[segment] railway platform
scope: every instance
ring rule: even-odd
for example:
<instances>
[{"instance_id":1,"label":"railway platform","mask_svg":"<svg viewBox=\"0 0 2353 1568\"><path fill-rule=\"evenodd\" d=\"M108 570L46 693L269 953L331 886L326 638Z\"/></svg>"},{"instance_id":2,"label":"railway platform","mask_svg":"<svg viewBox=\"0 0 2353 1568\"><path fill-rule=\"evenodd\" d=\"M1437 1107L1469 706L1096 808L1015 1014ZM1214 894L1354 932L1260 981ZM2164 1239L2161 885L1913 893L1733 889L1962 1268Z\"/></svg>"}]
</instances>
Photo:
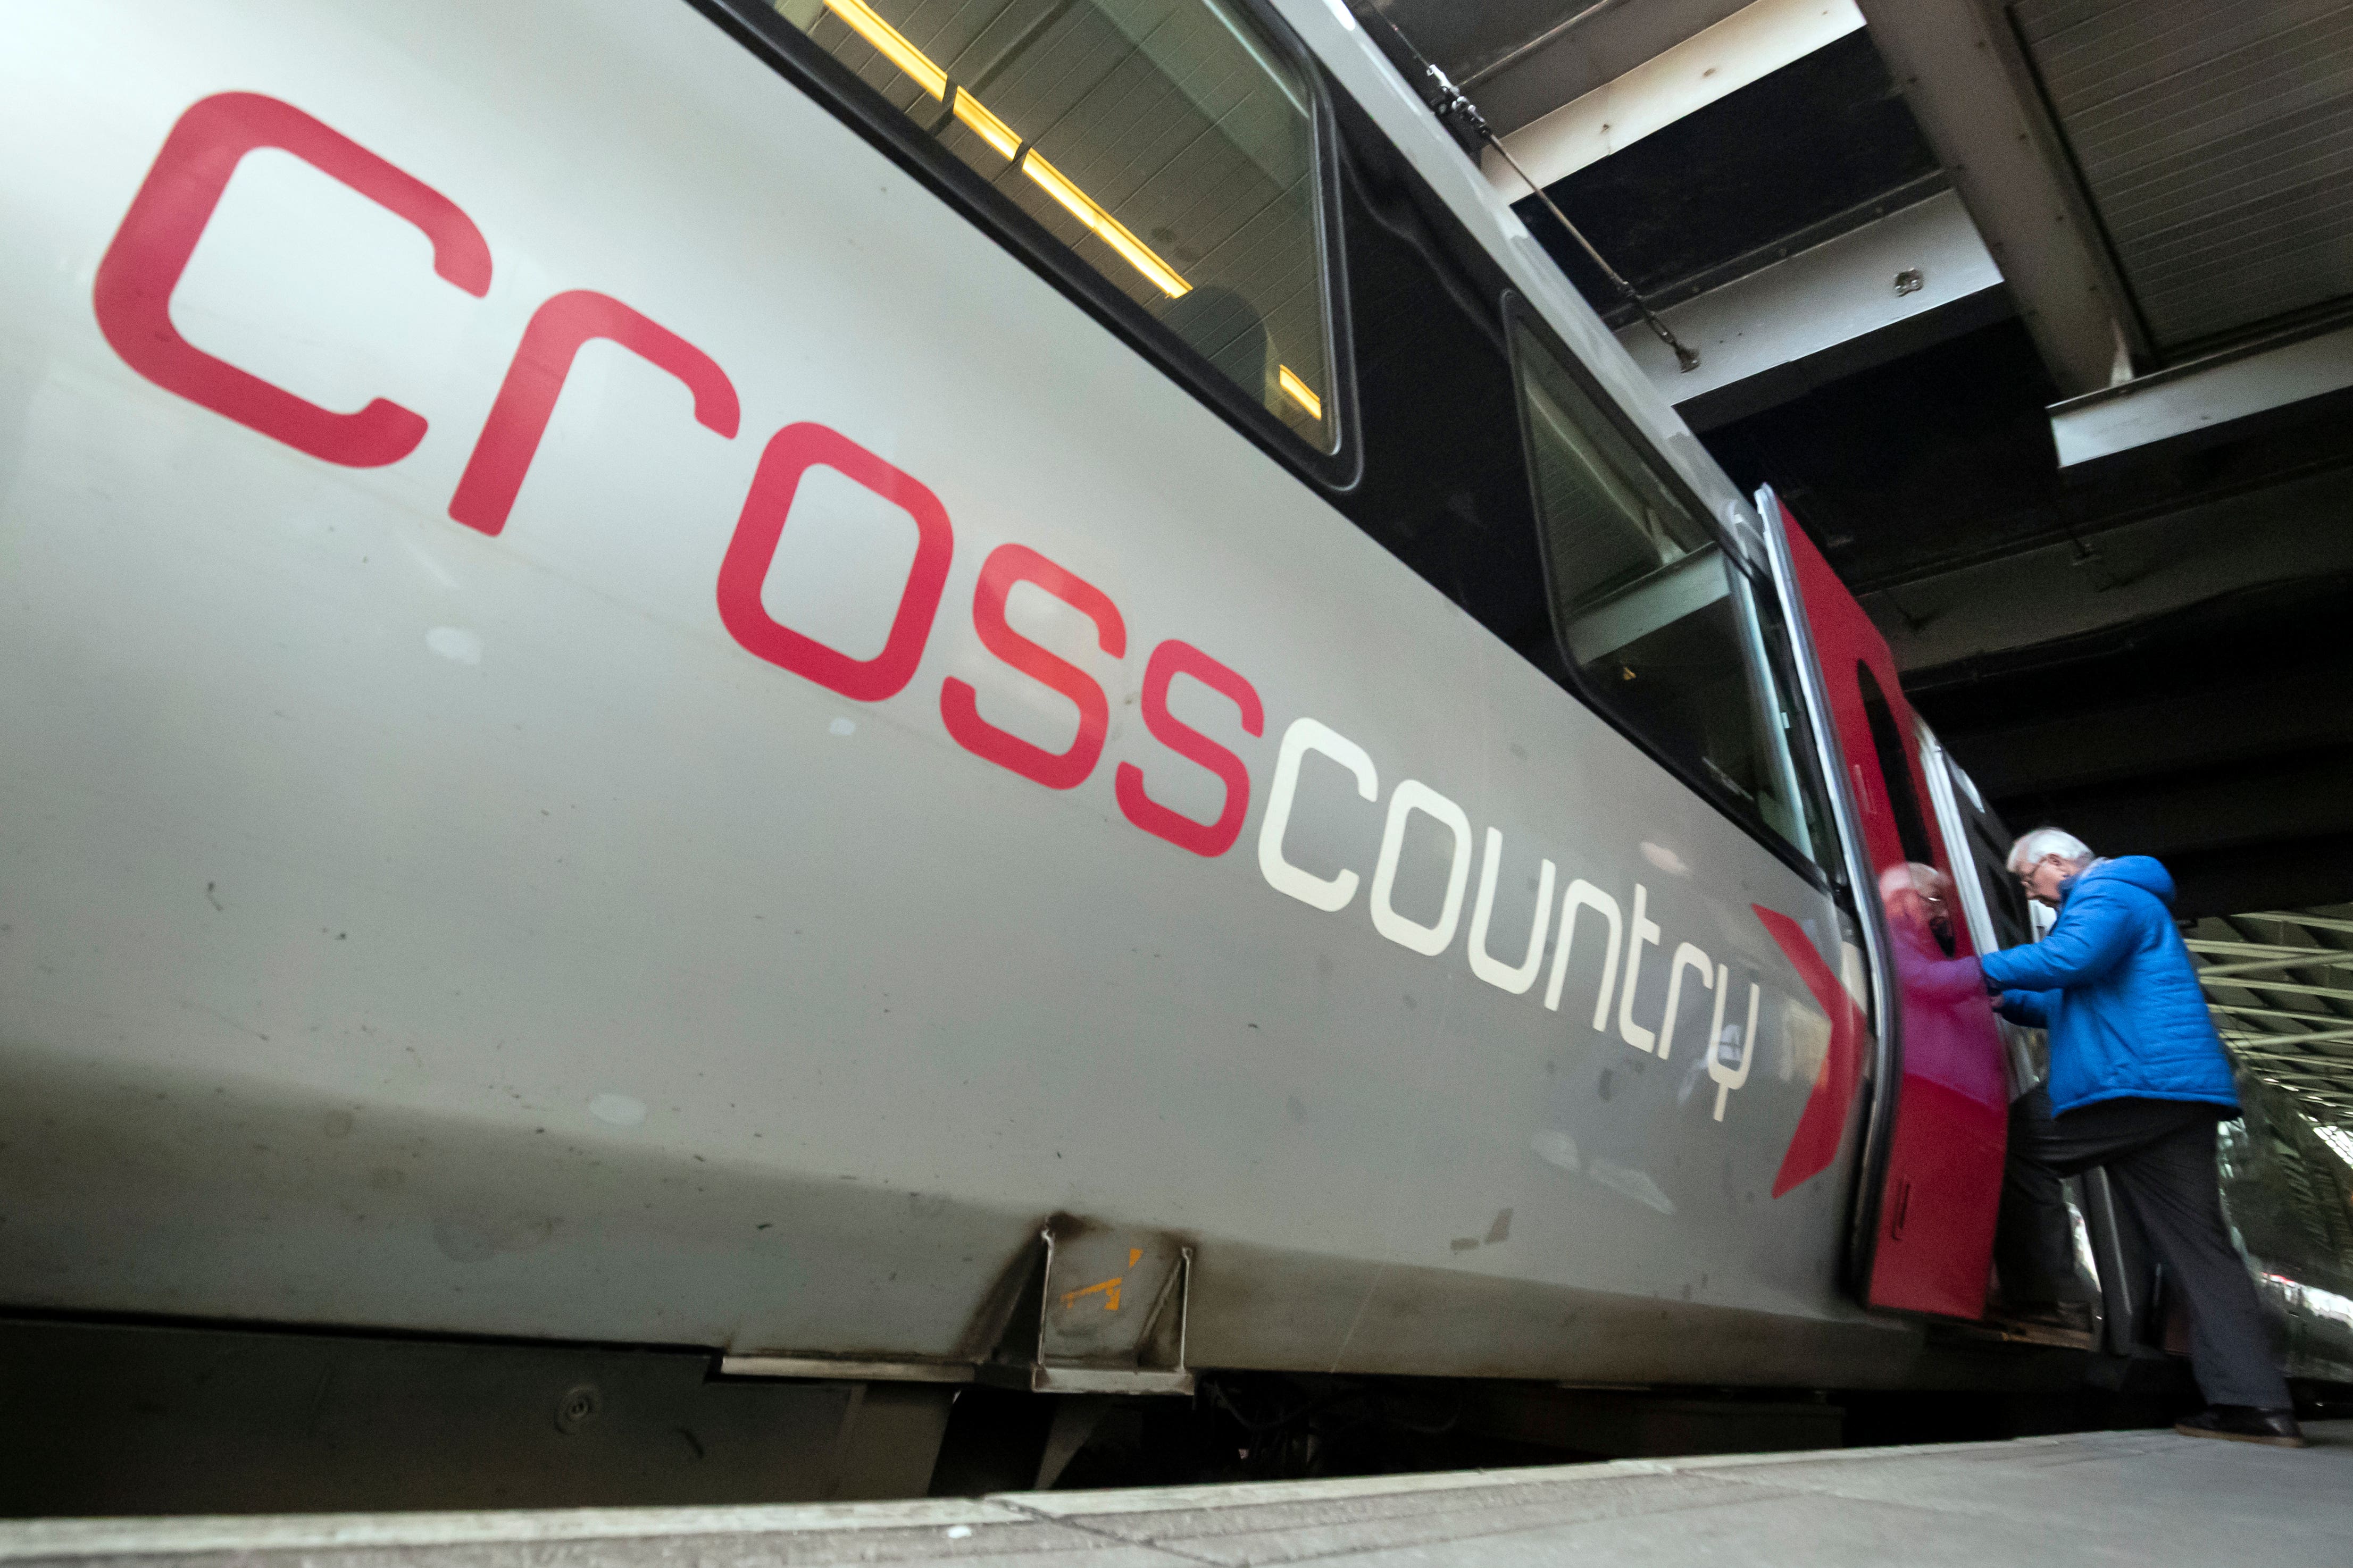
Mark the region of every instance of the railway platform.
<instances>
[{"instance_id":1,"label":"railway platform","mask_svg":"<svg viewBox=\"0 0 2353 1568\"><path fill-rule=\"evenodd\" d=\"M1639 1460L1516 1470L836 1505L26 1521L0 1524L0 1568L708 1568L829 1563L1113 1564L1136 1568L1274 1563L1481 1565L1572 1562L1587 1566L1721 1562L1761 1568L1843 1568L1850 1564L2262 1563L2272 1568L2353 1563L2353 1421L2312 1424L2313 1447L2294 1452L2151 1432L2105 1432L1999 1442L1752 1456Z\"/></svg>"}]
</instances>

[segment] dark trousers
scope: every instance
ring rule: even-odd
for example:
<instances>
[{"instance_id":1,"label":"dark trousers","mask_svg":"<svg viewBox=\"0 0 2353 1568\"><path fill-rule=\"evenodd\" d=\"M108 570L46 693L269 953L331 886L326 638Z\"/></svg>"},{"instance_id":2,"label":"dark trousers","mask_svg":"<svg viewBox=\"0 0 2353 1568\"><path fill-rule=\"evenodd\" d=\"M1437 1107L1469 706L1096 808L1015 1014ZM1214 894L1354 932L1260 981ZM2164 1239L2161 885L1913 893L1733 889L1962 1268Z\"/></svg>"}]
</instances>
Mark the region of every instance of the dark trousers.
<instances>
[{"instance_id":1,"label":"dark trousers","mask_svg":"<svg viewBox=\"0 0 2353 1568\"><path fill-rule=\"evenodd\" d=\"M2009 1118L2009 1157L2005 1165L1995 1243L1995 1259L2003 1306L2033 1312L2063 1302L2087 1300L2091 1293L2078 1275L2072 1225L2060 1174L2031 1153L2052 1121L2047 1094L2039 1089L2011 1101Z\"/></svg>"},{"instance_id":2,"label":"dark trousers","mask_svg":"<svg viewBox=\"0 0 2353 1568\"><path fill-rule=\"evenodd\" d=\"M2292 1405L2287 1386L2270 1352L2268 1326L2245 1264L2232 1242L2221 1212L2215 1157L2215 1125L2225 1112L2211 1104L2138 1099L2106 1100L2052 1118L2045 1090L2038 1089L2019 1102L2025 1113L2012 1119L2012 1160L2039 1169L2021 1173L2028 1181L2051 1183L2096 1166L2106 1168L2112 1187L2137 1217L2155 1255L2189 1303L2192 1370L2209 1403L2278 1409Z\"/></svg>"}]
</instances>

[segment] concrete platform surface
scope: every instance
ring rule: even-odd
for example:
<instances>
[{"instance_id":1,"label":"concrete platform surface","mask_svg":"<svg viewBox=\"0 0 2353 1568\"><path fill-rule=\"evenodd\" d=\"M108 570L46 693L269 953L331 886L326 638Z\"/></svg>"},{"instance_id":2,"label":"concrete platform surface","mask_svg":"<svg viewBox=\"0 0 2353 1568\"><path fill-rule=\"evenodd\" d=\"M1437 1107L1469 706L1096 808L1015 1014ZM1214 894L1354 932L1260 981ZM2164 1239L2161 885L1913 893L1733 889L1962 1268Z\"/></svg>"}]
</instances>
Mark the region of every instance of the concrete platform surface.
<instances>
[{"instance_id":1,"label":"concrete platform surface","mask_svg":"<svg viewBox=\"0 0 2353 1568\"><path fill-rule=\"evenodd\" d=\"M2353 1421L2314 1424L2315 1447L2295 1452L2152 1432L2101 1433L1995 1443L1612 1463L1490 1472L842 1505L0 1522L0 1564L88 1568L763 1568L771 1564L955 1563L966 1568L1094 1564L1165 1568L1305 1563L1427 1568L1572 1563L1581 1568L1696 1563L1832 1568L1852 1564L2018 1564L2353 1565Z\"/></svg>"}]
</instances>

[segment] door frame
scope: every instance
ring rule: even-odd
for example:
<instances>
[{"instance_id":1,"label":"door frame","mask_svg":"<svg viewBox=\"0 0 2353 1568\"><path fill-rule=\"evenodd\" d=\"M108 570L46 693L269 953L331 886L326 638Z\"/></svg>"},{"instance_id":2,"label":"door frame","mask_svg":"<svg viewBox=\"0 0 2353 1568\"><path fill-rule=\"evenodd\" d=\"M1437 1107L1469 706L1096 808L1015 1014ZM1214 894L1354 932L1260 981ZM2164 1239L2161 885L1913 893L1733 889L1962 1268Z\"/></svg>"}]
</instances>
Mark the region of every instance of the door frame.
<instances>
[{"instance_id":1,"label":"door frame","mask_svg":"<svg viewBox=\"0 0 2353 1568\"><path fill-rule=\"evenodd\" d=\"M1755 503L1762 520L1770 568L1798 657L1799 677L1845 863L1837 880L1847 910L1862 933L1867 982L1866 1015L1872 1027L1857 1095L1862 1106L1863 1128L1841 1273L1847 1293L1867 1309L1901 1076L1901 1019L1883 909L1875 894L1876 874L1862 837L1860 816L1823 681L1821 665L1785 531L1795 521L1768 483L1757 489ZM1870 898L1857 889L1873 888Z\"/></svg>"}]
</instances>

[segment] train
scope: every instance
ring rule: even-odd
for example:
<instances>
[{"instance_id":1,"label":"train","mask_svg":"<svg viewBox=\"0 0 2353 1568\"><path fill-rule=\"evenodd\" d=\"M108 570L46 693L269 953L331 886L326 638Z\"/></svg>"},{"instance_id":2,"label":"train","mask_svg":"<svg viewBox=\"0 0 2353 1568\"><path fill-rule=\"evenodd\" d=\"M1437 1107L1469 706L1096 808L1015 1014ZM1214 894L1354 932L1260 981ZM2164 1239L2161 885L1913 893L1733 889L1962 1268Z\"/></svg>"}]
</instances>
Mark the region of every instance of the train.
<instances>
[{"instance_id":1,"label":"train","mask_svg":"<svg viewBox=\"0 0 2353 1568\"><path fill-rule=\"evenodd\" d=\"M2066 1389L2120 1350L2118 1275L2088 1331L2006 1326L1987 1306L2009 1104L2029 1056L1953 968L2027 931L2000 823L1907 705L1889 648L1779 500L1730 482L1343 0L98 0L0 16L0 1357L18 1428L51 1434L0 1500L12 1512L904 1496L965 1472L1048 1481L1121 1410L1240 1409L1257 1385L1476 1391ZM1950 880L1959 919L1882 898L1919 867ZM2083 1185L2073 1215L2088 1279L2118 1244Z\"/></svg>"}]
</instances>

